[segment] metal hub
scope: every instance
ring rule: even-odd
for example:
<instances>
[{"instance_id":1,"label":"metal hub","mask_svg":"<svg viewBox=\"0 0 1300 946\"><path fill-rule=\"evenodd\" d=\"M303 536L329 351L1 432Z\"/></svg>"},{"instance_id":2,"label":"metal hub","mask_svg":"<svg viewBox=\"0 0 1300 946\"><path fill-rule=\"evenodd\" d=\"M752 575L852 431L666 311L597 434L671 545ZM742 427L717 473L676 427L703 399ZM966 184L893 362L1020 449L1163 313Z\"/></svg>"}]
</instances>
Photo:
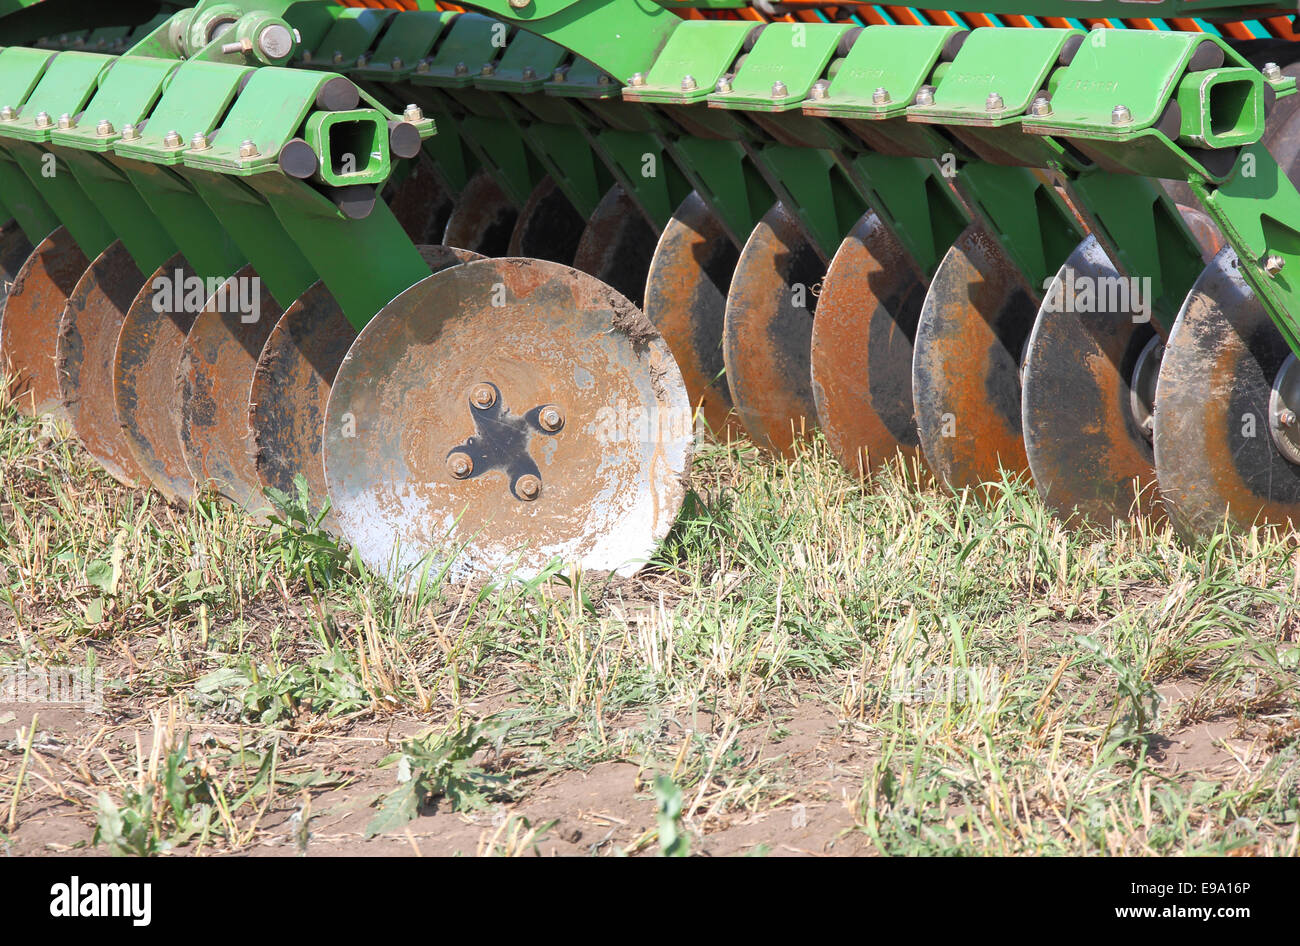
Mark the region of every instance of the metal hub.
<instances>
[{"instance_id":1,"label":"metal hub","mask_svg":"<svg viewBox=\"0 0 1300 946\"><path fill-rule=\"evenodd\" d=\"M1289 354L1274 379L1269 398L1269 429L1274 443L1282 455L1293 464L1300 465L1300 364L1294 354Z\"/></svg>"},{"instance_id":2,"label":"metal hub","mask_svg":"<svg viewBox=\"0 0 1300 946\"><path fill-rule=\"evenodd\" d=\"M1129 408L1134 421L1144 438L1149 442L1153 440L1155 392L1165 348L1163 340L1158 336L1153 336L1146 344L1138 356L1131 375L1129 398Z\"/></svg>"},{"instance_id":3,"label":"metal hub","mask_svg":"<svg viewBox=\"0 0 1300 946\"><path fill-rule=\"evenodd\" d=\"M502 470L506 474L511 495L522 501L531 502L539 498L543 489L539 468L528 451L534 436L554 437L563 426L563 412L553 404L539 405L521 415L513 414L506 406L499 387L494 383L485 381L475 384L467 398L476 433L447 453L448 472L457 480L473 479L493 470Z\"/></svg>"}]
</instances>

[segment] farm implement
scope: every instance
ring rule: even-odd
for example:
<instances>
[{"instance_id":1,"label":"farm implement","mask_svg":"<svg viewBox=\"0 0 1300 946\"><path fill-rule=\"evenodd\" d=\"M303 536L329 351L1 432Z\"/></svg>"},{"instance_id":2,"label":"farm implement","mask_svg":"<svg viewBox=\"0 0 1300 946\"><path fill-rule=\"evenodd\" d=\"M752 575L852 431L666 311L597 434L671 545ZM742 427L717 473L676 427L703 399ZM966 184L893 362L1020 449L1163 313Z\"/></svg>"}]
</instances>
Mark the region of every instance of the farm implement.
<instances>
[{"instance_id":1,"label":"farm implement","mask_svg":"<svg viewBox=\"0 0 1300 946\"><path fill-rule=\"evenodd\" d=\"M670 530L683 501L697 422L783 453L819 428L840 463L862 477L902 453L955 490L1023 473L1063 519L1104 524L1140 511L1166 516L1188 537L1231 523L1288 523L1300 506L1300 197L1287 175L1299 146L1291 49L1288 27L1217 7L1221 28L1183 2L1144 2L1142 28L1116 28L1032 11L1023 3L899 24L898 8L688 5L636 0L479 0L460 10L353 8L321 2L73 3L0 4L0 264L6 285L0 347L21 411L63 419L110 475L184 503L208 488L256 512L268 487L291 493L304 480L325 518L374 569L395 574L431 556L463 574L509 568L534 573L556 558L599 570L634 571ZM1099 0L1089 16L1128 16L1134 5Z\"/></svg>"}]
</instances>

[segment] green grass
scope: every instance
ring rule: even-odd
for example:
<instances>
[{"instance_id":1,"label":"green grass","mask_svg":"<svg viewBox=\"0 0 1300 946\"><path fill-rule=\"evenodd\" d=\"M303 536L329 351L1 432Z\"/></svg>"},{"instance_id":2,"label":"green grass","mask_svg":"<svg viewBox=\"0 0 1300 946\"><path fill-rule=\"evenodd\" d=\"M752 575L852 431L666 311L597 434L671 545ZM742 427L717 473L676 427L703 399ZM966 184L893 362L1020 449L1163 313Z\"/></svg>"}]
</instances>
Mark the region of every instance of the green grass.
<instances>
[{"instance_id":1,"label":"green grass","mask_svg":"<svg viewBox=\"0 0 1300 946\"><path fill-rule=\"evenodd\" d=\"M0 665L108 667L110 705L170 707L183 718L135 772L88 771L82 809L96 811L102 843L128 852L246 846L267 793L307 791L326 777L306 771L277 788L253 766L228 745L209 759L173 731L215 720L285 734L365 720L418 718L434 733L453 732L490 714L508 797L522 800L547 775L619 759L643 765L649 811L659 797L660 828L626 851L695 850L728 814L772 810L800 793L799 774L756 750L806 704L831 710L839 736L864 752L859 791L848 800L854 827L875 851L894 854L1124 854L1297 853L1300 759L1296 680L1300 555L1294 536L1252 532L1183 547L1164 526L1144 520L1106 531L1065 529L1022 482L995 483L986 497L941 492L914 471L891 469L865 488L839 469L815 440L792 461L772 461L745 444L702 446L686 510L653 564L634 580L577 574L561 567L539 580L490 586L455 585L429 574L408 595L394 592L306 522L289 497L274 522L257 522L213 499L181 511L109 481L62 431L39 426L4 408L0 435ZM1226 720L1250 751L1215 777L1174 769L1163 760L1169 736ZM480 853L534 851L548 828L512 818ZM1157 689L1173 682L1192 695L1168 706ZM0 768L0 799L9 799L18 766ZM418 786L431 798L445 790L445 773Z\"/></svg>"}]
</instances>

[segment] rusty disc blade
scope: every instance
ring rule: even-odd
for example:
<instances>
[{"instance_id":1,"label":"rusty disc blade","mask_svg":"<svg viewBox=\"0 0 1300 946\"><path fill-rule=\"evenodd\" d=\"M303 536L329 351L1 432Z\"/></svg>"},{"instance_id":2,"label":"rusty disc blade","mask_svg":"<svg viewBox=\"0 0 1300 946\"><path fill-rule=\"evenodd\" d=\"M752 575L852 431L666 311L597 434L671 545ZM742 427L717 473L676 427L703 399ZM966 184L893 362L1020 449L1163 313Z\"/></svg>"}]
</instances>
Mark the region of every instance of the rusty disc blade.
<instances>
[{"instance_id":1,"label":"rusty disc blade","mask_svg":"<svg viewBox=\"0 0 1300 946\"><path fill-rule=\"evenodd\" d=\"M114 357L114 399L133 457L141 471L169 502L188 502L194 494L194 478L187 465L181 441L181 395L179 377L180 360L189 330L198 312L204 308L209 294L206 282L198 276L178 253L147 278L144 287L130 307L121 328Z\"/></svg>"},{"instance_id":2,"label":"rusty disc blade","mask_svg":"<svg viewBox=\"0 0 1300 946\"><path fill-rule=\"evenodd\" d=\"M615 185L604 196L584 229L573 259L574 267L605 282L637 305L642 305L645 293L647 275L658 238L656 232L621 186Z\"/></svg>"},{"instance_id":3,"label":"rusty disc blade","mask_svg":"<svg viewBox=\"0 0 1300 946\"><path fill-rule=\"evenodd\" d=\"M1225 249L1206 267L1185 300L1166 347L1157 386L1154 431L1154 453L1159 487L1171 520L1185 538L1211 534L1227 522L1243 528L1260 522L1284 526L1300 522L1300 468L1280 451L1272 436L1270 402L1273 385L1290 351L1283 338L1240 275L1232 249Z\"/></svg>"},{"instance_id":4,"label":"rusty disc blade","mask_svg":"<svg viewBox=\"0 0 1300 946\"><path fill-rule=\"evenodd\" d=\"M3 310L4 300L20 269L32 252L33 247L22 230L15 221L11 220L0 226L0 311Z\"/></svg>"},{"instance_id":5,"label":"rusty disc blade","mask_svg":"<svg viewBox=\"0 0 1300 946\"><path fill-rule=\"evenodd\" d=\"M519 215L507 251L508 256L533 258L568 264L574 259L586 222L552 178L546 177L537 184Z\"/></svg>"},{"instance_id":6,"label":"rusty disc blade","mask_svg":"<svg viewBox=\"0 0 1300 946\"><path fill-rule=\"evenodd\" d=\"M864 476L899 453L910 459L921 457L913 403L911 375L913 340L927 285L910 256L873 213L867 213L843 241L829 267L817 305L811 340L811 375L818 420L833 454L849 472Z\"/></svg>"},{"instance_id":7,"label":"rusty disc blade","mask_svg":"<svg viewBox=\"0 0 1300 946\"><path fill-rule=\"evenodd\" d=\"M1145 357L1156 358L1142 373L1158 370L1159 344L1143 355L1156 332L1132 281L1122 278L1097 240L1090 235L1073 251L1048 288L1028 344L1023 371L1022 420L1026 452L1036 488L1047 504L1067 520L1077 515L1105 526L1134 514L1158 514L1149 421L1150 390L1134 392L1134 382ZM1135 397L1145 408L1135 412Z\"/></svg>"},{"instance_id":8,"label":"rusty disc blade","mask_svg":"<svg viewBox=\"0 0 1300 946\"><path fill-rule=\"evenodd\" d=\"M89 265L71 294L60 321L56 353L61 405L82 445L112 477L131 487L148 482L135 462L115 406L113 391L113 355L126 313L144 285L145 278L121 242L116 240Z\"/></svg>"},{"instance_id":9,"label":"rusty disc blade","mask_svg":"<svg viewBox=\"0 0 1300 946\"><path fill-rule=\"evenodd\" d=\"M251 482L256 492L270 487L295 497L294 477L301 474L306 480L311 504L318 512L327 494L321 444L325 407L337 368L358 334L322 282L318 282L294 301L274 325L256 361L246 399L251 437L250 461L256 478ZM482 258L477 253L437 245L418 248L433 273L461 263ZM323 522L327 529L338 530L332 513Z\"/></svg>"},{"instance_id":10,"label":"rusty disc blade","mask_svg":"<svg viewBox=\"0 0 1300 946\"><path fill-rule=\"evenodd\" d=\"M458 577L501 570L532 576L556 559L594 570L631 574L649 557L674 522L683 500L693 440L687 394L670 352L640 310L600 281L569 267L543 261L509 259L472 262L429 277L399 296L367 325L340 366L328 405L325 429L325 462L331 497L344 533L367 564L382 574L399 575L427 558Z\"/></svg>"},{"instance_id":11,"label":"rusty disc blade","mask_svg":"<svg viewBox=\"0 0 1300 946\"><path fill-rule=\"evenodd\" d=\"M757 445L781 453L790 451L796 436L812 432L818 423L811 382L811 335L817 296L826 268L816 247L806 238L792 215L778 202L756 226L742 250L729 288L724 325L724 364L736 413Z\"/></svg>"},{"instance_id":12,"label":"rusty disc blade","mask_svg":"<svg viewBox=\"0 0 1300 946\"><path fill-rule=\"evenodd\" d=\"M90 262L65 228L60 227L39 243L18 270L5 300L0 327L0 364L8 374L11 394L19 411L29 416L47 414L62 415L56 364L59 323L68 299Z\"/></svg>"},{"instance_id":13,"label":"rusty disc blade","mask_svg":"<svg viewBox=\"0 0 1300 946\"><path fill-rule=\"evenodd\" d=\"M252 436L248 406L254 370L267 339L283 312L250 264L245 266L218 288L194 320L182 350L179 371L181 398L181 440L187 466L198 484L210 484L231 501L252 509L261 508L261 490L253 463Z\"/></svg>"},{"instance_id":14,"label":"rusty disc blade","mask_svg":"<svg viewBox=\"0 0 1300 946\"><path fill-rule=\"evenodd\" d=\"M411 171L396 187L385 190L384 197L395 218L415 244L438 243L442 238L454 206L452 196L439 180L431 161L422 153Z\"/></svg>"},{"instance_id":15,"label":"rusty disc blade","mask_svg":"<svg viewBox=\"0 0 1300 946\"><path fill-rule=\"evenodd\" d=\"M920 441L931 471L954 489L997 481L1002 469L1017 474L1029 471L1021 430L1019 366L1021 355L1036 317L1039 301L1000 247L982 228L969 226L944 256L927 292L917 329L912 368L913 393Z\"/></svg>"},{"instance_id":16,"label":"rusty disc blade","mask_svg":"<svg viewBox=\"0 0 1300 946\"><path fill-rule=\"evenodd\" d=\"M739 430L724 369L723 340L727 293L740 252L697 192L692 192L679 206L661 234L648 271L645 290L645 313L668 344L680 368L690 400L711 431L721 437Z\"/></svg>"},{"instance_id":17,"label":"rusty disc blade","mask_svg":"<svg viewBox=\"0 0 1300 946\"><path fill-rule=\"evenodd\" d=\"M505 194L486 172L479 172L472 177L457 198L440 242L448 246L459 247L487 256L505 256L520 210Z\"/></svg>"}]
</instances>

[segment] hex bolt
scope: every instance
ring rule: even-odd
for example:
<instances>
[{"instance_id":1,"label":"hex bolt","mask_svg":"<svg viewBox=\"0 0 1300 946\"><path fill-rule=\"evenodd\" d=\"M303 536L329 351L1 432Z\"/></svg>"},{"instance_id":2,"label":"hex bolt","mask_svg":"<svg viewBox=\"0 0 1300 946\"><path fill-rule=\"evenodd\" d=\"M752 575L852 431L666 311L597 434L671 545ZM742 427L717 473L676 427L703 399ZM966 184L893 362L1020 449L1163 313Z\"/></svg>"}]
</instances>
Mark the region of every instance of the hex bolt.
<instances>
[{"instance_id":1,"label":"hex bolt","mask_svg":"<svg viewBox=\"0 0 1300 946\"><path fill-rule=\"evenodd\" d=\"M246 39L234 42L223 44L220 51L224 54L244 54L252 51L252 43Z\"/></svg>"},{"instance_id":2,"label":"hex bolt","mask_svg":"<svg viewBox=\"0 0 1300 946\"><path fill-rule=\"evenodd\" d=\"M790 94L787 86L782 80L778 80L773 83L771 90L771 98L776 99L784 98Z\"/></svg>"},{"instance_id":3,"label":"hex bolt","mask_svg":"<svg viewBox=\"0 0 1300 946\"><path fill-rule=\"evenodd\" d=\"M65 130L76 128L76 120L68 113L62 113L58 120L58 127Z\"/></svg>"},{"instance_id":4,"label":"hex bolt","mask_svg":"<svg viewBox=\"0 0 1300 946\"><path fill-rule=\"evenodd\" d=\"M468 68L466 62L458 62L454 68L454 74L458 76L464 76L468 74Z\"/></svg>"},{"instance_id":5,"label":"hex bolt","mask_svg":"<svg viewBox=\"0 0 1300 946\"><path fill-rule=\"evenodd\" d=\"M551 78L553 82L564 82L567 78L567 67L559 67L554 70Z\"/></svg>"},{"instance_id":6,"label":"hex bolt","mask_svg":"<svg viewBox=\"0 0 1300 946\"><path fill-rule=\"evenodd\" d=\"M524 474L517 479L514 485L516 494L526 501L533 501L537 499L540 494L542 484L540 480L537 476L530 474Z\"/></svg>"},{"instance_id":7,"label":"hex bolt","mask_svg":"<svg viewBox=\"0 0 1300 946\"><path fill-rule=\"evenodd\" d=\"M456 452L449 455L447 459L448 472L456 479L465 479L473 473L473 460L468 454L461 452Z\"/></svg>"},{"instance_id":8,"label":"hex bolt","mask_svg":"<svg viewBox=\"0 0 1300 946\"><path fill-rule=\"evenodd\" d=\"M425 73L429 72L431 64L431 60L427 58L423 58L416 64L416 69L417 73Z\"/></svg>"},{"instance_id":9,"label":"hex bolt","mask_svg":"<svg viewBox=\"0 0 1300 946\"><path fill-rule=\"evenodd\" d=\"M96 134L100 137L107 137L114 134L115 129L111 121L104 119L98 122L96 126Z\"/></svg>"},{"instance_id":10,"label":"hex bolt","mask_svg":"<svg viewBox=\"0 0 1300 946\"><path fill-rule=\"evenodd\" d=\"M536 79L536 70L531 66L525 66L521 72L522 79L526 81L531 81Z\"/></svg>"},{"instance_id":11,"label":"hex bolt","mask_svg":"<svg viewBox=\"0 0 1300 946\"><path fill-rule=\"evenodd\" d=\"M341 64L344 60L343 53L339 50L335 50L332 55L331 59L334 64Z\"/></svg>"},{"instance_id":12,"label":"hex bolt","mask_svg":"<svg viewBox=\"0 0 1300 946\"><path fill-rule=\"evenodd\" d=\"M1279 81L1282 77L1282 73L1278 64L1274 62L1266 62L1262 67L1261 71L1265 78L1270 81Z\"/></svg>"},{"instance_id":13,"label":"hex bolt","mask_svg":"<svg viewBox=\"0 0 1300 946\"><path fill-rule=\"evenodd\" d=\"M1127 124L1132 121L1132 115L1128 107L1124 105L1117 105L1112 109L1111 118L1112 124L1118 125Z\"/></svg>"},{"instance_id":14,"label":"hex bolt","mask_svg":"<svg viewBox=\"0 0 1300 946\"><path fill-rule=\"evenodd\" d=\"M309 50L303 50L301 54L301 59L303 63L309 63L313 61L312 52Z\"/></svg>"},{"instance_id":15,"label":"hex bolt","mask_svg":"<svg viewBox=\"0 0 1300 946\"><path fill-rule=\"evenodd\" d=\"M369 54L361 54L356 59L355 66L363 68L369 65L370 59Z\"/></svg>"},{"instance_id":16,"label":"hex bolt","mask_svg":"<svg viewBox=\"0 0 1300 946\"><path fill-rule=\"evenodd\" d=\"M510 7L514 9L523 9L531 3L531 0L509 0Z\"/></svg>"},{"instance_id":17,"label":"hex bolt","mask_svg":"<svg viewBox=\"0 0 1300 946\"><path fill-rule=\"evenodd\" d=\"M495 71L495 66L491 63L484 63L480 71L482 76L488 77L493 75Z\"/></svg>"},{"instance_id":18,"label":"hex bolt","mask_svg":"<svg viewBox=\"0 0 1300 946\"><path fill-rule=\"evenodd\" d=\"M134 123L126 123L122 129L122 138L125 140L133 140L139 137L139 131L137 127Z\"/></svg>"},{"instance_id":19,"label":"hex bolt","mask_svg":"<svg viewBox=\"0 0 1300 946\"><path fill-rule=\"evenodd\" d=\"M1001 94L994 92L990 92L986 100L986 111L1000 111L1005 108L1005 104Z\"/></svg>"},{"instance_id":20,"label":"hex bolt","mask_svg":"<svg viewBox=\"0 0 1300 946\"><path fill-rule=\"evenodd\" d=\"M205 133L199 132L192 137L190 144L190 149L194 151L204 151L210 149L210 143Z\"/></svg>"},{"instance_id":21,"label":"hex bolt","mask_svg":"<svg viewBox=\"0 0 1300 946\"><path fill-rule=\"evenodd\" d=\"M494 405L496 401L496 392L492 385L485 383L479 383L473 389L471 393L471 401L475 407L482 410L486 410Z\"/></svg>"},{"instance_id":22,"label":"hex bolt","mask_svg":"<svg viewBox=\"0 0 1300 946\"><path fill-rule=\"evenodd\" d=\"M405 106L403 113L403 117L404 121L415 123L424 120L424 116L421 108L417 105L412 103Z\"/></svg>"},{"instance_id":23,"label":"hex bolt","mask_svg":"<svg viewBox=\"0 0 1300 946\"><path fill-rule=\"evenodd\" d=\"M257 156L259 153L258 149L253 139L246 139L240 144L239 156L243 158L249 158Z\"/></svg>"},{"instance_id":24,"label":"hex bolt","mask_svg":"<svg viewBox=\"0 0 1300 946\"><path fill-rule=\"evenodd\" d=\"M931 106L935 103L934 94L935 90L933 86L925 85L920 88L915 99L915 104L919 106Z\"/></svg>"},{"instance_id":25,"label":"hex bolt","mask_svg":"<svg viewBox=\"0 0 1300 946\"><path fill-rule=\"evenodd\" d=\"M1046 96L1041 96L1034 99L1031 105L1030 111L1032 115L1040 117L1048 116L1052 114L1052 109L1050 101Z\"/></svg>"},{"instance_id":26,"label":"hex bolt","mask_svg":"<svg viewBox=\"0 0 1300 946\"><path fill-rule=\"evenodd\" d=\"M394 56L390 63L390 68L396 71L404 68L404 62L402 58Z\"/></svg>"},{"instance_id":27,"label":"hex bolt","mask_svg":"<svg viewBox=\"0 0 1300 946\"><path fill-rule=\"evenodd\" d=\"M1284 409L1276 416L1280 426L1291 427L1295 426L1297 419L1297 414L1292 409Z\"/></svg>"},{"instance_id":28,"label":"hex bolt","mask_svg":"<svg viewBox=\"0 0 1300 946\"><path fill-rule=\"evenodd\" d=\"M611 84L612 80L608 74L602 74L598 76L597 83L598 85L605 86Z\"/></svg>"},{"instance_id":29,"label":"hex bolt","mask_svg":"<svg viewBox=\"0 0 1300 946\"><path fill-rule=\"evenodd\" d=\"M164 146L170 148L180 148L184 143L178 131L174 130L170 130L165 135L163 141Z\"/></svg>"},{"instance_id":30,"label":"hex bolt","mask_svg":"<svg viewBox=\"0 0 1300 946\"><path fill-rule=\"evenodd\" d=\"M628 84L633 87L640 87L646 85L646 77L644 73L640 72L636 72L629 77Z\"/></svg>"},{"instance_id":31,"label":"hex bolt","mask_svg":"<svg viewBox=\"0 0 1300 946\"><path fill-rule=\"evenodd\" d=\"M823 100L829 97L829 81L822 79L814 83L810 90L810 98L817 100Z\"/></svg>"},{"instance_id":32,"label":"hex bolt","mask_svg":"<svg viewBox=\"0 0 1300 946\"><path fill-rule=\"evenodd\" d=\"M695 79L692 75L688 74L683 76L680 82L680 87L682 91L687 92L693 91L698 87Z\"/></svg>"},{"instance_id":33,"label":"hex bolt","mask_svg":"<svg viewBox=\"0 0 1300 946\"><path fill-rule=\"evenodd\" d=\"M294 41L293 35L287 27L281 24L272 23L261 30L256 39L258 50L269 59L281 59L290 55L293 49Z\"/></svg>"},{"instance_id":34,"label":"hex bolt","mask_svg":"<svg viewBox=\"0 0 1300 946\"><path fill-rule=\"evenodd\" d=\"M546 405L540 411L538 417L539 425L545 430L549 432L555 432L559 430L563 427L565 420L563 413L559 408L553 405Z\"/></svg>"},{"instance_id":35,"label":"hex bolt","mask_svg":"<svg viewBox=\"0 0 1300 946\"><path fill-rule=\"evenodd\" d=\"M724 75L718 79L715 85L715 91L720 94L728 94L732 92L733 87L731 77Z\"/></svg>"},{"instance_id":36,"label":"hex bolt","mask_svg":"<svg viewBox=\"0 0 1300 946\"><path fill-rule=\"evenodd\" d=\"M884 87L876 87L872 94L872 103L876 105L885 105L890 103L891 99L889 91Z\"/></svg>"},{"instance_id":37,"label":"hex bolt","mask_svg":"<svg viewBox=\"0 0 1300 946\"><path fill-rule=\"evenodd\" d=\"M0 121L15 121L17 114L13 107L7 105L0 108Z\"/></svg>"},{"instance_id":38,"label":"hex bolt","mask_svg":"<svg viewBox=\"0 0 1300 946\"><path fill-rule=\"evenodd\" d=\"M49 128L54 122L48 112L42 111L35 116L34 123L37 128Z\"/></svg>"},{"instance_id":39,"label":"hex bolt","mask_svg":"<svg viewBox=\"0 0 1300 946\"><path fill-rule=\"evenodd\" d=\"M1281 272L1285 265L1285 260L1282 256L1275 254L1269 254L1263 259L1262 266L1265 272L1270 276L1275 277Z\"/></svg>"}]
</instances>

